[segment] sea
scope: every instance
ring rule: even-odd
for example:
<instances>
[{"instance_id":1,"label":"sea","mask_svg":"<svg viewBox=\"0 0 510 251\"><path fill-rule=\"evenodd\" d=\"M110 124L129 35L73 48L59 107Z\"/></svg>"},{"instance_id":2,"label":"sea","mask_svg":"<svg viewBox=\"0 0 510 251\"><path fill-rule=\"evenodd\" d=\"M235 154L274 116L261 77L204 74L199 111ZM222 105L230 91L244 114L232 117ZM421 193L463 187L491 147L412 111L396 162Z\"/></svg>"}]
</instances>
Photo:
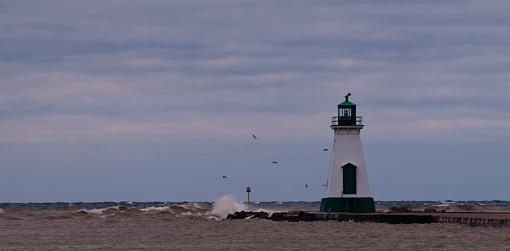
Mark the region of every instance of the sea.
<instances>
[{"instance_id":1,"label":"sea","mask_svg":"<svg viewBox=\"0 0 510 251\"><path fill-rule=\"evenodd\" d=\"M0 203L0 250L510 250L510 227L478 227L456 224L393 224L325 221L321 222L277 222L261 219L227 220L227 215L236 211L264 211L270 213L299 210L304 211L318 211L321 202L284 202L279 201L246 203L237 201L232 196L225 196L213 202L139 202L133 201L111 202L62 202L40 203ZM488 201L376 201L376 209L380 212L486 212L510 213L510 202L494 200Z\"/></svg>"}]
</instances>

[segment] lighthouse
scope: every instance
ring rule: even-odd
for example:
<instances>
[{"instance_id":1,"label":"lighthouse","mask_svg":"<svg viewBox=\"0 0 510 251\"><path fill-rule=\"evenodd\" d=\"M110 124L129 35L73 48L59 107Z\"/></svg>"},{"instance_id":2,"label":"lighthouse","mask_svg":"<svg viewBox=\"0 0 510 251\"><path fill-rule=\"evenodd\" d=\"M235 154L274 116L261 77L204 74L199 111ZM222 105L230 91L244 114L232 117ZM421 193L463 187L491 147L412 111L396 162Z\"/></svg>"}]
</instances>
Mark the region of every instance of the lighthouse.
<instances>
[{"instance_id":1,"label":"lighthouse","mask_svg":"<svg viewBox=\"0 0 510 251\"><path fill-rule=\"evenodd\" d=\"M327 180L325 196L321 201L320 211L325 212L375 212L375 206L374 201L370 194L367 173L365 165L360 135L361 130L364 127L362 117L356 115L356 105L349 101L350 93L345 96L345 101L337 105L337 116L333 117L331 127L334 133L333 148L330 163L330 172Z\"/></svg>"}]
</instances>

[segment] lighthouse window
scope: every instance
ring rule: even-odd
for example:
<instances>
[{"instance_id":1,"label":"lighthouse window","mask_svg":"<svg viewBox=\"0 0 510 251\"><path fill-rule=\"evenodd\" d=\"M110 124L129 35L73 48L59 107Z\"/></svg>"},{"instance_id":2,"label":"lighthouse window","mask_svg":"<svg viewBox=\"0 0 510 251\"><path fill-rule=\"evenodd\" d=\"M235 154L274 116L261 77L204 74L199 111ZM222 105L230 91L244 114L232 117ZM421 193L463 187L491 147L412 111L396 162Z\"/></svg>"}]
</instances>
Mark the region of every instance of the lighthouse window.
<instances>
[{"instance_id":1,"label":"lighthouse window","mask_svg":"<svg viewBox=\"0 0 510 251\"><path fill-rule=\"evenodd\" d=\"M350 117L351 115L351 109L349 108L341 108L340 111L340 116L343 117Z\"/></svg>"}]
</instances>

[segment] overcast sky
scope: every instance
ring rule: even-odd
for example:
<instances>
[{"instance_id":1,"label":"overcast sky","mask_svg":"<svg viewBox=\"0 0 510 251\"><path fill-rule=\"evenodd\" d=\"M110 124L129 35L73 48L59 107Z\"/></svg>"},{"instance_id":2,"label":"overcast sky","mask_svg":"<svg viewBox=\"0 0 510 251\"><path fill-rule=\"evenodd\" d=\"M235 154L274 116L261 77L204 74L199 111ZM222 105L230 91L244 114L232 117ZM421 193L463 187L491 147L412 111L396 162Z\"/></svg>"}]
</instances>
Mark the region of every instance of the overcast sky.
<instances>
[{"instance_id":1,"label":"overcast sky","mask_svg":"<svg viewBox=\"0 0 510 251\"><path fill-rule=\"evenodd\" d=\"M251 185L254 199L263 201L320 200L329 167L329 153L321 150L331 146L333 137L330 122L345 94L351 92L365 123L362 136L371 192L377 200L492 200L510 200L510 53L510 2L493 0L411 1L404 0L302 1L229 0L207 1L184 0L180 1L0 1L0 202L49 201L211 201L225 194L233 194L244 200L245 186ZM261 139L251 140L253 132Z\"/></svg>"}]
</instances>

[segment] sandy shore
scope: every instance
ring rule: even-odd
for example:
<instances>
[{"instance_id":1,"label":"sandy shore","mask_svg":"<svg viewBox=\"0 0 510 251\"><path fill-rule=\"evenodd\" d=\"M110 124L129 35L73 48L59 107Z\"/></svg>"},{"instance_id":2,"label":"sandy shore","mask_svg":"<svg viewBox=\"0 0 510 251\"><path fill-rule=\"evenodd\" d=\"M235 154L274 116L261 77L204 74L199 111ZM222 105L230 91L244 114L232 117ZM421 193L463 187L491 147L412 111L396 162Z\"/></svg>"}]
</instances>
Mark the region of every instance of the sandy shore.
<instances>
[{"instance_id":1,"label":"sandy shore","mask_svg":"<svg viewBox=\"0 0 510 251\"><path fill-rule=\"evenodd\" d=\"M500 227L475 227L453 224L422 224L394 225L377 223L327 222L276 222L264 220L215 220L211 218L190 215L186 216L167 213L150 214L138 212L117 212L94 214L77 213L74 211L47 211L6 212L0 215L0 250L7 250L120 250L274 250L343 250L347 249L362 250L510 250L510 228Z\"/></svg>"}]
</instances>

